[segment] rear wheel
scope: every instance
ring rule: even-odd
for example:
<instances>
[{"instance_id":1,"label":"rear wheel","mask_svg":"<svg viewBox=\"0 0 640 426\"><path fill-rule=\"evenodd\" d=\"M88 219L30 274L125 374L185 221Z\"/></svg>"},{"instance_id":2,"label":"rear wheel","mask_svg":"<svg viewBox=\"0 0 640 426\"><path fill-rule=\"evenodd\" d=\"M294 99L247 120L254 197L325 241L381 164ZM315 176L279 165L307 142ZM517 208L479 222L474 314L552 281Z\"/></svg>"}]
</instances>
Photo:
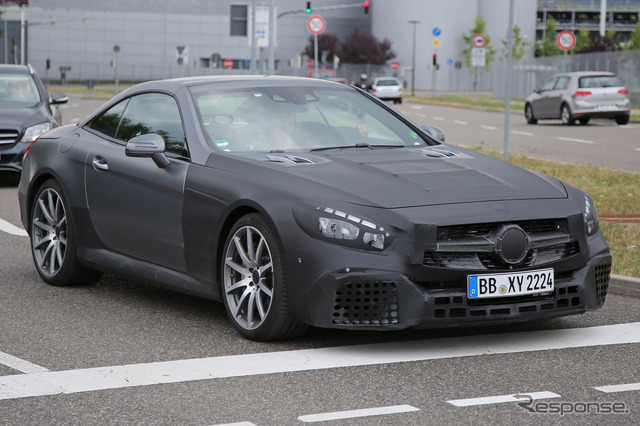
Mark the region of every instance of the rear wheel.
<instances>
[{"instance_id":1,"label":"rear wheel","mask_svg":"<svg viewBox=\"0 0 640 426\"><path fill-rule=\"evenodd\" d=\"M263 217L258 214L250 214L241 218L233 227L225 244L224 256L221 264L223 298L228 316L237 330L248 339L262 341L292 338L300 335L306 331L307 327L296 320L290 315L286 271L282 251L275 237L275 233Z\"/></svg>"},{"instance_id":2,"label":"rear wheel","mask_svg":"<svg viewBox=\"0 0 640 426\"><path fill-rule=\"evenodd\" d=\"M563 124L566 125L571 125L575 124L575 119L572 115L570 109L567 104L563 104L561 108L561 119Z\"/></svg>"},{"instance_id":3,"label":"rear wheel","mask_svg":"<svg viewBox=\"0 0 640 426\"><path fill-rule=\"evenodd\" d=\"M529 103L525 107L525 117L527 121L528 124L536 124L538 120L535 118L532 107Z\"/></svg>"},{"instance_id":4,"label":"rear wheel","mask_svg":"<svg viewBox=\"0 0 640 426\"><path fill-rule=\"evenodd\" d=\"M620 125L623 125L628 124L630 118L629 115L624 115L622 116L617 116L615 119L616 123Z\"/></svg>"},{"instance_id":5,"label":"rear wheel","mask_svg":"<svg viewBox=\"0 0 640 426\"><path fill-rule=\"evenodd\" d=\"M60 185L55 180L48 180L38 190L32 207L30 231L32 254L37 271L44 281L55 286L66 286L92 283L100 278L102 273L85 267L79 263L77 256L76 230L70 213L70 209Z\"/></svg>"}]
</instances>

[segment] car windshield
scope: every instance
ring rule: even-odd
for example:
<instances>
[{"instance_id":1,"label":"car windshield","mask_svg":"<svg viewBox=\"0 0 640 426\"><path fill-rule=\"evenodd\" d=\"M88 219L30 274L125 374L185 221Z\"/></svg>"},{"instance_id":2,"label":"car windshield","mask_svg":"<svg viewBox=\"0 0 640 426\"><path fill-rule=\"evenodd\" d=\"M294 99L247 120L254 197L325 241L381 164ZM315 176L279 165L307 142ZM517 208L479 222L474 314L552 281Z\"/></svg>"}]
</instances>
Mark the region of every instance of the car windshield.
<instances>
[{"instance_id":1,"label":"car windshield","mask_svg":"<svg viewBox=\"0 0 640 426\"><path fill-rule=\"evenodd\" d=\"M436 143L428 139L424 139L409 125L379 104L352 88L341 86L334 88L307 86L289 86L229 89L218 89L219 85L206 85L191 88L204 128L212 145L226 151L278 151L296 149L323 149L345 147L415 147Z\"/></svg>"},{"instance_id":2,"label":"car windshield","mask_svg":"<svg viewBox=\"0 0 640 426\"><path fill-rule=\"evenodd\" d=\"M586 77L581 77L579 80L579 88L594 88L619 87L623 85L617 76L590 76Z\"/></svg>"},{"instance_id":3,"label":"car windshield","mask_svg":"<svg viewBox=\"0 0 640 426\"><path fill-rule=\"evenodd\" d=\"M387 79L383 80L379 80L374 84L377 86L398 86L400 85L398 81L393 79Z\"/></svg>"},{"instance_id":4,"label":"car windshield","mask_svg":"<svg viewBox=\"0 0 640 426\"><path fill-rule=\"evenodd\" d=\"M7 109L30 107L37 105L40 101L40 96L36 85L30 75L24 74L0 74L0 108Z\"/></svg>"},{"instance_id":5,"label":"car windshield","mask_svg":"<svg viewBox=\"0 0 640 426\"><path fill-rule=\"evenodd\" d=\"M312 73L311 73L310 77L315 78L326 79L330 79L335 77L335 74L331 72L314 72Z\"/></svg>"}]
</instances>

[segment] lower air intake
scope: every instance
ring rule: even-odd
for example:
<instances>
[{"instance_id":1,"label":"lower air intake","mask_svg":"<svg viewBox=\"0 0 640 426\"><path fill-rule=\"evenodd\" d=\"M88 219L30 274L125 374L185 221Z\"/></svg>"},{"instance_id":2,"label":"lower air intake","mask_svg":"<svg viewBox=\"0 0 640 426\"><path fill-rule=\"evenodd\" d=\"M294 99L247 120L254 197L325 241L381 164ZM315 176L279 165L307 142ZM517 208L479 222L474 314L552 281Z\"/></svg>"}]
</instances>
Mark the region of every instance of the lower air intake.
<instances>
[{"instance_id":1,"label":"lower air intake","mask_svg":"<svg viewBox=\"0 0 640 426\"><path fill-rule=\"evenodd\" d=\"M334 324L369 327L379 327L392 326L398 324L399 311L397 293L397 286L395 282L381 281L382 282L362 282L348 283L339 288L335 293L334 299L333 320Z\"/></svg>"}]
</instances>

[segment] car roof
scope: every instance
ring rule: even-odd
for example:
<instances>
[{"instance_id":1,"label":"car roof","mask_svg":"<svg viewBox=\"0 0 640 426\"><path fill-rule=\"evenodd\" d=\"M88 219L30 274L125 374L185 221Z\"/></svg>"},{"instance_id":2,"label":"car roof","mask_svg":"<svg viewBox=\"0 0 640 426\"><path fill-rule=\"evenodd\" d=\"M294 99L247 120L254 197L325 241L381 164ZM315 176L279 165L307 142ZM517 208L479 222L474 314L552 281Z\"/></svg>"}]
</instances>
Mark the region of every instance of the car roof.
<instances>
[{"instance_id":1,"label":"car roof","mask_svg":"<svg viewBox=\"0 0 640 426\"><path fill-rule=\"evenodd\" d=\"M398 81L400 80L396 77L390 76L388 77L377 77L373 80L375 81L382 80L393 80Z\"/></svg>"},{"instance_id":2,"label":"car roof","mask_svg":"<svg viewBox=\"0 0 640 426\"><path fill-rule=\"evenodd\" d=\"M561 76L573 76L577 77L590 76L614 76L615 74L611 72L605 71L579 71L577 72L573 72L563 73L555 75L556 77Z\"/></svg>"},{"instance_id":3,"label":"car roof","mask_svg":"<svg viewBox=\"0 0 640 426\"><path fill-rule=\"evenodd\" d=\"M24 65L16 65L4 64L0 64L0 73L10 73L14 74L18 73L23 74L30 74L30 71L28 66Z\"/></svg>"}]
</instances>

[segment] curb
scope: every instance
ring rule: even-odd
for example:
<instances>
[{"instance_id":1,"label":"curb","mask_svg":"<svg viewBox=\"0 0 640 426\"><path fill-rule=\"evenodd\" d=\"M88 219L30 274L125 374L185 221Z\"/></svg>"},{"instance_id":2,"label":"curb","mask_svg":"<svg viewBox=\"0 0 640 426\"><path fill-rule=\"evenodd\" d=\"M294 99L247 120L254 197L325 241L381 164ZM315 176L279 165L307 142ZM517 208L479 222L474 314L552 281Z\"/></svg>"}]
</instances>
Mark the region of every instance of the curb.
<instances>
[{"instance_id":1,"label":"curb","mask_svg":"<svg viewBox=\"0 0 640 426\"><path fill-rule=\"evenodd\" d=\"M611 293L632 297L640 298L640 279L638 278L623 276L619 275L611 274L609 284L609 289Z\"/></svg>"}]
</instances>

